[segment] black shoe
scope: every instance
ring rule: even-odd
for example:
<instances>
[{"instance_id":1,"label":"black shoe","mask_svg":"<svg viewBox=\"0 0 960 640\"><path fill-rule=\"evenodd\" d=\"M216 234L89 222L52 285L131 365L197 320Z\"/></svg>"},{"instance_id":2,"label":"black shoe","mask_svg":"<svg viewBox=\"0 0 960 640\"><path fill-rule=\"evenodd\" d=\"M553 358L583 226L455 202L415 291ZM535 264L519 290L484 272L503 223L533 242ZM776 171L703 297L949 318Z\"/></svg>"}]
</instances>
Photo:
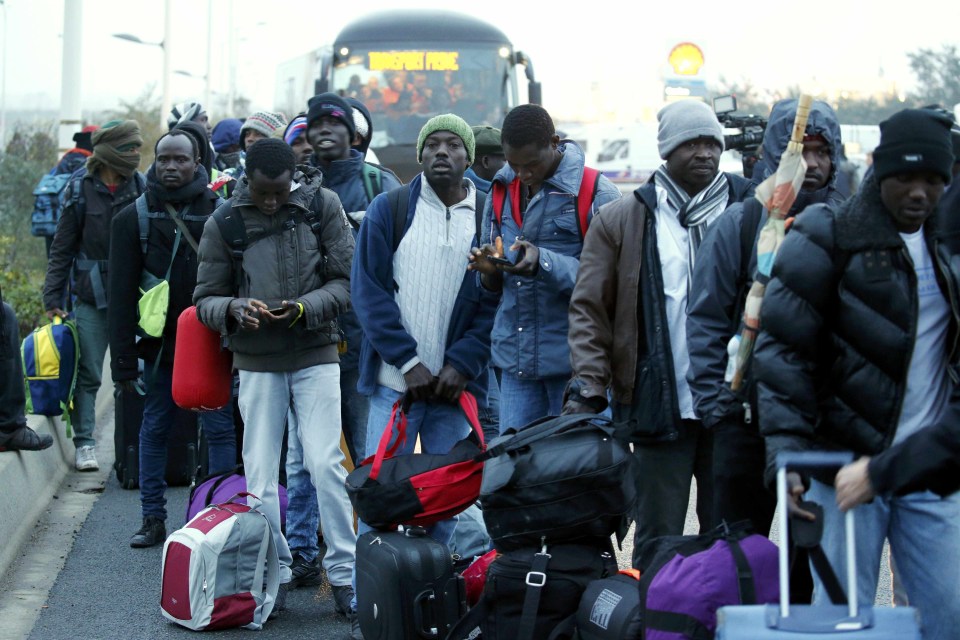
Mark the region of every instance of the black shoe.
<instances>
[{"instance_id":1,"label":"black shoe","mask_svg":"<svg viewBox=\"0 0 960 640\"><path fill-rule=\"evenodd\" d=\"M279 616L281 612L286 611L286 601L289 583L280 583L274 606L267 620L271 620Z\"/></svg>"},{"instance_id":2,"label":"black shoe","mask_svg":"<svg viewBox=\"0 0 960 640\"><path fill-rule=\"evenodd\" d=\"M295 553L291 565L292 580L289 583L289 589L296 589L302 586L318 586L322 581L319 556L311 562L306 561L299 553Z\"/></svg>"},{"instance_id":3,"label":"black shoe","mask_svg":"<svg viewBox=\"0 0 960 640\"><path fill-rule=\"evenodd\" d=\"M53 439L51 435L47 434L39 434L27 426L23 426L11 433L0 435L0 451L39 451L49 448L53 443Z\"/></svg>"},{"instance_id":4,"label":"black shoe","mask_svg":"<svg viewBox=\"0 0 960 640\"><path fill-rule=\"evenodd\" d=\"M134 534L130 540L130 546L136 548L142 548L151 547L164 542L166 538L165 521L159 517L153 516L148 516L144 518L142 526L138 532Z\"/></svg>"},{"instance_id":5,"label":"black shoe","mask_svg":"<svg viewBox=\"0 0 960 640\"><path fill-rule=\"evenodd\" d=\"M334 599L335 611L340 614L347 616L349 619L349 612L353 610L351 605L354 597L354 591L351 585L347 584L348 585L332 586L332 591Z\"/></svg>"},{"instance_id":6,"label":"black shoe","mask_svg":"<svg viewBox=\"0 0 960 640\"><path fill-rule=\"evenodd\" d=\"M356 610L351 608L347 612L347 617L351 625L351 629L349 637L350 640L365 640L360 627L358 616Z\"/></svg>"}]
</instances>

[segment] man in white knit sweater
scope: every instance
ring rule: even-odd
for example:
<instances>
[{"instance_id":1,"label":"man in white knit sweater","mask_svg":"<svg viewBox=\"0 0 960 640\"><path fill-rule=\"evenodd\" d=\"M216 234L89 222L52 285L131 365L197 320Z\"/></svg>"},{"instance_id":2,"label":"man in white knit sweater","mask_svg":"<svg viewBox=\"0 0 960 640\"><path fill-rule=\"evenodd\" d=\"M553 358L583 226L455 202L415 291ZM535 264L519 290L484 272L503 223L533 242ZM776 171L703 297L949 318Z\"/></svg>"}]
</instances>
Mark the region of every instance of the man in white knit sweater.
<instances>
[{"instance_id":1,"label":"man in white knit sweater","mask_svg":"<svg viewBox=\"0 0 960 640\"><path fill-rule=\"evenodd\" d=\"M418 433L423 453L446 453L469 432L469 425L457 402L465 388L475 395L482 406L485 402L491 330L496 307L496 298L483 289L475 272L466 270L468 253L477 242L476 188L463 174L474 158L475 144L472 131L463 119L448 113L429 120L420 132L417 151L424 172L401 190L380 195L370 204L359 232L351 277L352 301L364 332L358 389L371 397L366 441L367 455L373 455L389 421L394 403L406 393L415 401L409 413L404 453L412 452ZM429 534L449 545L457 519L434 524ZM368 530L361 522L360 532Z\"/></svg>"}]
</instances>

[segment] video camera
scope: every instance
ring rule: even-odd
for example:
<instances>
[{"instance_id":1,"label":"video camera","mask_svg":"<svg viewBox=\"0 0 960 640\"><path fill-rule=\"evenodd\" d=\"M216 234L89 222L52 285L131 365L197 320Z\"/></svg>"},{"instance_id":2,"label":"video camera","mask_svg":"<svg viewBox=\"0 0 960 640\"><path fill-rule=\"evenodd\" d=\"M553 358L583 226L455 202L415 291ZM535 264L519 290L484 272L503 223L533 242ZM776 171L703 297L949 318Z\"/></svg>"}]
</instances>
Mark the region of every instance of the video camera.
<instances>
[{"instance_id":1,"label":"video camera","mask_svg":"<svg viewBox=\"0 0 960 640\"><path fill-rule=\"evenodd\" d=\"M740 129L742 133L723 136L726 150L734 149L742 154L743 172L744 177L750 179L753 173L753 169L758 159L758 153L761 146L767 122L766 118L756 115L736 115L737 103L735 96L729 95L713 98L713 107L719 121L725 128Z\"/></svg>"}]
</instances>

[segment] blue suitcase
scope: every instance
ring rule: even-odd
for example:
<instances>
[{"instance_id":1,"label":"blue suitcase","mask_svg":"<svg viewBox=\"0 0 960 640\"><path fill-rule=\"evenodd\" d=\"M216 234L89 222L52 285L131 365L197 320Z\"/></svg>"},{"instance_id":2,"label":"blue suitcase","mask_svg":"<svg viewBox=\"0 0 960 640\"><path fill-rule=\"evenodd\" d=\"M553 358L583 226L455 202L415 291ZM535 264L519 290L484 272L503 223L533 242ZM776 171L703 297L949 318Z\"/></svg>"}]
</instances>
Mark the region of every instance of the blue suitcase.
<instances>
[{"instance_id":1,"label":"blue suitcase","mask_svg":"<svg viewBox=\"0 0 960 640\"><path fill-rule=\"evenodd\" d=\"M919 613L910 607L886 607L860 606L857 601L856 576L855 531L852 511L847 512L845 521L848 571L847 576L848 605L789 606L788 548L786 541L788 523L786 508L781 508L779 514L780 539L779 548L781 601L779 605L732 606L719 608L715 640L802 640L809 637L818 640L921 640ZM836 468L853 460L850 453L818 452L778 454L778 472L777 481L778 501L781 506L785 504L787 492L787 470Z\"/></svg>"}]
</instances>

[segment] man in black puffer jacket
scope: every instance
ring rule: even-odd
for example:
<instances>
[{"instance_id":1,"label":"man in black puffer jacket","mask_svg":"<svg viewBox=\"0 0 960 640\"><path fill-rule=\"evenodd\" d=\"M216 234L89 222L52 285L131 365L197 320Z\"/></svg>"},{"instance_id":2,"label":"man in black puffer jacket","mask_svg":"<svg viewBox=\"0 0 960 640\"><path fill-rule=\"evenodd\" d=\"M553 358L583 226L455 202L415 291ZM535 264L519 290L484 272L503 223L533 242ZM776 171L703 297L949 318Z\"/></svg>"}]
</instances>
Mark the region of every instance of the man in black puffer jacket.
<instances>
[{"instance_id":1,"label":"man in black puffer jacket","mask_svg":"<svg viewBox=\"0 0 960 640\"><path fill-rule=\"evenodd\" d=\"M156 160L147 173L147 191L136 201L119 212L112 223L109 278L111 304L108 311L112 376L115 383L126 391L134 391L139 375L138 358L145 361L143 376L146 390L143 420L139 436L140 490L143 524L130 541L132 547L149 547L164 542L166 513L164 494L168 436L174 422L176 409L172 396L172 375L178 317L190 306L197 279L198 260L196 250L205 222L216 208L219 198L207 186L209 177L200 162L200 151L195 139L183 129L174 129L159 140L155 149ZM235 466L236 450L232 405L219 410L202 412L200 419L209 447L209 469L211 473L223 472ZM143 335L137 341L141 273L146 272L162 280L169 270L169 302L161 339ZM191 237L186 237L171 217L173 211L180 218ZM141 222L145 222L146 238L141 237Z\"/></svg>"},{"instance_id":2,"label":"man in black puffer jacket","mask_svg":"<svg viewBox=\"0 0 960 640\"><path fill-rule=\"evenodd\" d=\"M778 452L793 450L852 450L855 455L874 455L954 415L960 405L958 332L960 315L960 220L936 209L953 165L948 119L928 110L903 110L881 124L881 141L874 154L874 172L854 198L836 207L819 206L800 216L780 248L765 295L754 364L758 387L762 435L766 438L769 478ZM960 618L960 496L941 499L926 491L901 496L883 495L856 510L858 593L861 603L874 601L884 539L888 537L909 601L921 611L927 640L954 638ZM824 508L823 548L839 576L846 572L843 519L837 507L832 474L818 474L805 480L790 474L791 510L810 520L814 516L796 504L802 493ZM822 584L815 584L814 604L826 601Z\"/></svg>"}]
</instances>

